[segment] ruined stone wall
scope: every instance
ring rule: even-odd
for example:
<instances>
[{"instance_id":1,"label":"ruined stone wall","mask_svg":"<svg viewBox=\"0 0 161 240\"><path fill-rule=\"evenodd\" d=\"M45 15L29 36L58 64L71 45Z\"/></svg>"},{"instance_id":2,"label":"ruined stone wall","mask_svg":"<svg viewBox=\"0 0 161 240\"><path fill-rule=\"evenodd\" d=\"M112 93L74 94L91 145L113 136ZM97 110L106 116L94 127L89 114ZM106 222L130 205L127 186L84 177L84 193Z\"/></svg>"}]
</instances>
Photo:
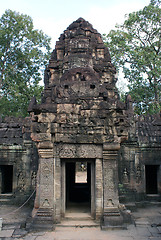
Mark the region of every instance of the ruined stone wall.
<instances>
[{"instance_id":1,"label":"ruined stone wall","mask_svg":"<svg viewBox=\"0 0 161 240\"><path fill-rule=\"evenodd\" d=\"M31 122L30 118L21 118L7 117L0 121L0 181L0 203L17 203L25 201L27 197L31 194L35 187L36 183L36 177L38 160L37 151L30 137L31 131L30 133L30 128Z\"/></svg>"},{"instance_id":2,"label":"ruined stone wall","mask_svg":"<svg viewBox=\"0 0 161 240\"><path fill-rule=\"evenodd\" d=\"M119 183L120 197L121 201L126 202L130 201L135 202L151 200L160 200L161 196L161 133L161 118L159 113L155 115L145 116L138 116L140 117L133 116L133 122L129 131L129 136L128 141L121 146L119 157ZM148 190L148 183L150 185L152 189ZM156 186L153 182L157 181ZM156 178L152 175L156 175L157 180Z\"/></svg>"}]
</instances>

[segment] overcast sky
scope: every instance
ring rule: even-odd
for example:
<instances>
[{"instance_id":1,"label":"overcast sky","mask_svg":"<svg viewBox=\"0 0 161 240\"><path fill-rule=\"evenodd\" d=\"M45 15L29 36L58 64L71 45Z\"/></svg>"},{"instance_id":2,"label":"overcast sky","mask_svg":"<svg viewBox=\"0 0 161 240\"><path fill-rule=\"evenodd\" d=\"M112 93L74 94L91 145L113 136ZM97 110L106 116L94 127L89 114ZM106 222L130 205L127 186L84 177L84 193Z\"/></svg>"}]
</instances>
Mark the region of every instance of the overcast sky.
<instances>
[{"instance_id":1,"label":"overcast sky","mask_svg":"<svg viewBox=\"0 0 161 240\"><path fill-rule=\"evenodd\" d=\"M90 22L97 31L102 34L105 33L107 34L110 30L114 28L117 23L121 24L124 20L125 14L142 9L142 8L150 3L150 0L93 0L1 0L0 9L0 16L4 13L6 9L10 9L31 16L33 20L35 28L41 30L45 33L52 38L52 49L55 48L55 43L58 39L61 33L74 21L81 17Z\"/></svg>"}]
</instances>

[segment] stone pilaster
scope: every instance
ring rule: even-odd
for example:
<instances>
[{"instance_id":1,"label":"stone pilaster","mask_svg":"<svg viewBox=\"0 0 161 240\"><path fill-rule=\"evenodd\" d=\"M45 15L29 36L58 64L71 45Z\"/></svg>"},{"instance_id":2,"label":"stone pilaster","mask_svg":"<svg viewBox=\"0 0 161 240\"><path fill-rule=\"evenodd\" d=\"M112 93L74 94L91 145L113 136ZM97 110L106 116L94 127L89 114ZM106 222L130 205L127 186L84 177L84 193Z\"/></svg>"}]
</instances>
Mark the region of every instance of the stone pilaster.
<instances>
[{"instance_id":1,"label":"stone pilaster","mask_svg":"<svg viewBox=\"0 0 161 240\"><path fill-rule=\"evenodd\" d=\"M109 144L104 144L103 149L103 175L104 177L103 181L104 189L104 193L103 210L104 208L103 218L102 229L106 229L122 227L123 223L123 218L119 210L119 203L117 185L118 187L118 173L117 156L120 145L116 143L113 143Z\"/></svg>"},{"instance_id":2,"label":"stone pilaster","mask_svg":"<svg viewBox=\"0 0 161 240\"><path fill-rule=\"evenodd\" d=\"M33 212L33 217L32 222L30 226L30 229L48 229L52 230L54 227L54 173L53 149L38 149L39 157L39 167L37 175L37 182L36 193L35 204Z\"/></svg>"},{"instance_id":3,"label":"stone pilaster","mask_svg":"<svg viewBox=\"0 0 161 240\"><path fill-rule=\"evenodd\" d=\"M102 170L103 172L102 163L102 159L96 159L95 167L96 171L95 178L95 189L96 193L95 191L96 198L95 202L96 206L96 212L95 210L96 217L95 215L96 220L101 218L100 217L102 216L103 200L103 177Z\"/></svg>"}]
</instances>

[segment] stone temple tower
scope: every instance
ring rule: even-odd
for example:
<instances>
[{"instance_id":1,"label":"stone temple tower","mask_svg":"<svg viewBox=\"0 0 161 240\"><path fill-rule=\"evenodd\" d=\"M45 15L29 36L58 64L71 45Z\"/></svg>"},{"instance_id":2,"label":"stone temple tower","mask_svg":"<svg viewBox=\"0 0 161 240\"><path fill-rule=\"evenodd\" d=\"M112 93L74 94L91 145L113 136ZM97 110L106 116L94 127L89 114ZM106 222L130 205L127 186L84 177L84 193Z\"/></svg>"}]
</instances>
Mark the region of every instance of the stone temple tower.
<instances>
[{"instance_id":1,"label":"stone temple tower","mask_svg":"<svg viewBox=\"0 0 161 240\"><path fill-rule=\"evenodd\" d=\"M120 101L115 84L117 80L116 75L116 70L111 61L110 55L102 40L101 35L94 29L90 23L81 18L79 18L68 27L60 37L52 53L51 58L45 72L44 81L45 85L41 104L37 104L35 99L32 99L29 107L29 111L32 117L32 129L31 138L36 144L39 156L39 166L37 176L37 183L35 203L33 214L33 226L39 228L44 227L49 228L53 228L54 224L61 222L66 216L67 211L74 205L78 212L85 206L90 214L92 219L100 223L104 229L112 226L117 227L123 224L124 220L124 214L120 208L118 196L118 167L117 158L120 144L127 139L129 123L128 122L128 116L129 110L125 104ZM86 168L86 180L76 181L76 172L80 167L80 172Z\"/></svg>"}]
</instances>

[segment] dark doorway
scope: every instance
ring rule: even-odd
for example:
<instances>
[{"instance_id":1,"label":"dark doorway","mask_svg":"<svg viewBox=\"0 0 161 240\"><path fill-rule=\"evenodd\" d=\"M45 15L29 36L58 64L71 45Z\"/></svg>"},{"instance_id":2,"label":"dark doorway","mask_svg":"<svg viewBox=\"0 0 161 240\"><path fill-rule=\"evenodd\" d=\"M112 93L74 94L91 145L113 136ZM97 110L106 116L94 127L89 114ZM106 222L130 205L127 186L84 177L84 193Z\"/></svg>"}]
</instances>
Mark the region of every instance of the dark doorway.
<instances>
[{"instance_id":1,"label":"dark doorway","mask_svg":"<svg viewBox=\"0 0 161 240\"><path fill-rule=\"evenodd\" d=\"M12 193L13 177L13 166L11 165L0 165L0 170L1 186L1 193L4 194L8 193Z\"/></svg>"},{"instance_id":2,"label":"dark doorway","mask_svg":"<svg viewBox=\"0 0 161 240\"><path fill-rule=\"evenodd\" d=\"M147 165L145 166L146 180L146 193L149 194L158 194L158 173L159 165Z\"/></svg>"},{"instance_id":3,"label":"dark doorway","mask_svg":"<svg viewBox=\"0 0 161 240\"><path fill-rule=\"evenodd\" d=\"M80 212L82 207L83 212L84 211L89 211L90 213L91 197L91 163L85 162L66 162L66 207L67 209L71 208L75 209L78 208Z\"/></svg>"}]
</instances>

